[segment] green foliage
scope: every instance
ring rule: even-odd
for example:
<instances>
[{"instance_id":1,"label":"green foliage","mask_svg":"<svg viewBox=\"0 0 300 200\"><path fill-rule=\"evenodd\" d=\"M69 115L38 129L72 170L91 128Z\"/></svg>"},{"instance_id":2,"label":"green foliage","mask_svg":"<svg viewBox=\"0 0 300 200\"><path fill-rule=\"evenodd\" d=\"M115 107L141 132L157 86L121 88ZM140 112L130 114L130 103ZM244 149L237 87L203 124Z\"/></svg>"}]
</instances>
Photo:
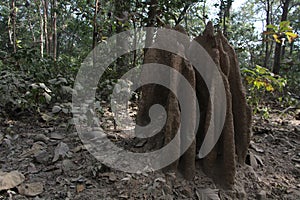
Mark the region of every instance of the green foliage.
<instances>
[{"instance_id":1,"label":"green foliage","mask_svg":"<svg viewBox=\"0 0 300 200\"><path fill-rule=\"evenodd\" d=\"M294 34L293 28L290 26L291 22L289 21L283 21L278 24L280 25L273 25L271 24L266 27L270 30L264 32L264 34L268 35L272 35L274 39L277 43L283 43L283 45L286 37L291 44L298 36L295 32Z\"/></svg>"},{"instance_id":2,"label":"green foliage","mask_svg":"<svg viewBox=\"0 0 300 200\"><path fill-rule=\"evenodd\" d=\"M267 69L258 65L253 69L248 69L246 68L242 69L242 72L248 87L249 96L248 97L248 102L253 106L254 110L254 112L262 111L266 112L266 108L262 108L262 109L259 108L262 103L262 97L264 97L268 94L273 94L276 92L282 93L287 84L287 80L286 79L274 74Z\"/></svg>"},{"instance_id":3,"label":"green foliage","mask_svg":"<svg viewBox=\"0 0 300 200\"><path fill-rule=\"evenodd\" d=\"M27 110L33 111L38 109L41 105L50 104L51 100L52 91L43 83L33 83L31 77L23 73L17 73L5 70L1 72L0 85L0 91L2 95L0 97L0 103L3 107L2 109L12 112L16 110L22 111Z\"/></svg>"},{"instance_id":4,"label":"green foliage","mask_svg":"<svg viewBox=\"0 0 300 200\"><path fill-rule=\"evenodd\" d=\"M254 89L270 92L274 92L276 87L281 93L287 82L285 79L275 75L267 69L258 65L255 66L257 67L253 70L249 69L242 69L243 73L247 73L246 79L248 84L252 85Z\"/></svg>"},{"instance_id":5,"label":"green foliage","mask_svg":"<svg viewBox=\"0 0 300 200\"><path fill-rule=\"evenodd\" d=\"M7 114L15 114L14 112L28 111L32 113L36 113L49 108L55 103L71 102L71 95L73 91L72 86L74 82L73 78L78 68L75 61L74 63L63 56L56 62L49 58L40 58L37 49L32 48L30 49L21 49L16 53L9 56L4 60L5 64L0 65L1 70L0 85L0 91L2 95L0 97L0 106L1 110L5 110Z\"/></svg>"},{"instance_id":6,"label":"green foliage","mask_svg":"<svg viewBox=\"0 0 300 200\"><path fill-rule=\"evenodd\" d=\"M1 73L0 82L0 91L2 95L0 97L0 104L1 110L5 110L8 114L12 114L15 112L29 111L33 113L39 112L40 110L49 108L53 103L63 102L67 102L71 100L71 95L73 92L73 90L66 78L60 77L55 78L50 80L46 82L35 82L33 77L27 74L18 72L18 73L7 70L3 70Z\"/></svg>"}]
</instances>

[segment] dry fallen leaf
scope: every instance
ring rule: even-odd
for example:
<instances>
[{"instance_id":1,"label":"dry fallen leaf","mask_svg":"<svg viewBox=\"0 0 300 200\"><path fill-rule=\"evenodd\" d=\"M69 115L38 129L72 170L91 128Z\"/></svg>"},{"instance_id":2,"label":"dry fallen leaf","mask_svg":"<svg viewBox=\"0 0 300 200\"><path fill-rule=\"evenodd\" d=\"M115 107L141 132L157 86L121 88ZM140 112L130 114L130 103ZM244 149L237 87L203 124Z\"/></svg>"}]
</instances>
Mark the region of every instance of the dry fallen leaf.
<instances>
[{"instance_id":1,"label":"dry fallen leaf","mask_svg":"<svg viewBox=\"0 0 300 200\"><path fill-rule=\"evenodd\" d=\"M39 182L35 182L37 183L33 183L23 184L17 187L19 194L27 196L31 196L32 197L36 196L44 192L43 184Z\"/></svg>"},{"instance_id":2,"label":"dry fallen leaf","mask_svg":"<svg viewBox=\"0 0 300 200\"><path fill-rule=\"evenodd\" d=\"M21 184L25 179L24 175L17 171L8 172L10 173L0 171L0 191L5 190L11 189Z\"/></svg>"},{"instance_id":3,"label":"dry fallen leaf","mask_svg":"<svg viewBox=\"0 0 300 200\"><path fill-rule=\"evenodd\" d=\"M85 189L85 185L81 184L78 184L76 187L77 194L78 193L80 193L84 191Z\"/></svg>"}]
</instances>

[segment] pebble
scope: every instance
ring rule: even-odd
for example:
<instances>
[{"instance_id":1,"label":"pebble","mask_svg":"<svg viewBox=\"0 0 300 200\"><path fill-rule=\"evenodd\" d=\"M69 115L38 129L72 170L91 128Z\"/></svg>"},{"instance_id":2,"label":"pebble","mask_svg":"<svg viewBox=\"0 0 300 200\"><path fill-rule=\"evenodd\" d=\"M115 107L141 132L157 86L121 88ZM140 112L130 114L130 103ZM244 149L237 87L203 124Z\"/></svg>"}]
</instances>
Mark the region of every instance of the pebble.
<instances>
[{"instance_id":1,"label":"pebble","mask_svg":"<svg viewBox=\"0 0 300 200\"><path fill-rule=\"evenodd\" d=\"M62 164L62 168L65 173L68 173L73 171L76 170L76 166L75 163L68 159L64 159L66 160L63 160Z\"/></svg>"},{"instance_id":2,"label":"pebble","mask_svg":"<svg viewBox=\"0 0 300 200\"><path fill-rule=\"evenodd\" d=\"M54 106L52 109L52 113L54 114L58 113L63 109L59 106Z\"/></svg>"},{"instance_id":3,"label":"pebble","mask_svg":"<svg viewBox=\"0 0 300 200\"><path fill-rule=\"evenodd\" d=\"M266 136L265 139L270 143L274 141L274 136L270 134Z\"/></svg>"},{"instance_id":4,"label":"pebble","mask_svg":"<svg viewBox=\"0 0 300 200\"><path fill-rule=\"evenodd\" d=\"M46 143L50 140L49 139L46 135L42 134L39 134L34 137L34 141L36 142L40 141Z\"/></svg>"},{"instance_id":5,"label":"pebble","mask_svg":"<svg viewBox=\"0 0 300 200\"><path fill-rule=\"evenodd\" d=\"M60 140L64 139L65 136L61 133L59 133L53 132L50 137L51 139L56 140Z\"/></svg>"},{"instance_id":6,"label":"pebble","mask_svg":"<svg viewBox=\"0 0 300 200\"><path fill-rule=\"evenodd\" d=\"M34 156L36 162L41 164L45 164L47 165L49 161L50 157L49 152L45 151L47 150L44 150L37 152Z\"/></svg>"},{"instance_id":7,"label":"pebble","mask_svg":"<svg viewBox=\"0 0 300 200\"><path fill-rule=\"evenodd\" d=\"M266 191L262 191L264 190L260 191L257 195L257 200L266 200L267 199L267 195Z\"/></svg>"}]
</instances>

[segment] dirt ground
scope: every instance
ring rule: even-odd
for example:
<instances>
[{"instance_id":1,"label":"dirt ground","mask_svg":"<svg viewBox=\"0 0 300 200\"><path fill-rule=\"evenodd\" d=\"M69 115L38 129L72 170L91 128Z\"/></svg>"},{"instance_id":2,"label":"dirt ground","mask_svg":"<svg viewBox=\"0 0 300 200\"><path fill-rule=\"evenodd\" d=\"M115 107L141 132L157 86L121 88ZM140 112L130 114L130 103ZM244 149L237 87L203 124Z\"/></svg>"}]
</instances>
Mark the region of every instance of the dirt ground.
<instances>
[{"instance_id":1,"label":"dirt ground","mask_svg":"<svg viewBox=\"0 0 300 200\"><path fill-rule=\"evenodd\" d=\"M16 121L0 118L0 171L5 173L17 171L22 180L18 186L0 191L0 199L14 199L18 200L25 199L43 200L62 199L94 200L101 199L204 199L300 199L300 122L292 116L285 116L281 118L277 115L271 115L268 121L254 116L253 135L246 166L238 166L235 189L231 191L225 191L219 188L199 169L193 181L187 181L171 173L165 174L158 172L130 174L113 170L100 163L84 148L74 128L70 127L65 123L52 122L46 123L32 119L24 118ZM8 179L18 179L14 175ZM0 190L4 183L0 181Z\"/></svg>"}]
</instances>

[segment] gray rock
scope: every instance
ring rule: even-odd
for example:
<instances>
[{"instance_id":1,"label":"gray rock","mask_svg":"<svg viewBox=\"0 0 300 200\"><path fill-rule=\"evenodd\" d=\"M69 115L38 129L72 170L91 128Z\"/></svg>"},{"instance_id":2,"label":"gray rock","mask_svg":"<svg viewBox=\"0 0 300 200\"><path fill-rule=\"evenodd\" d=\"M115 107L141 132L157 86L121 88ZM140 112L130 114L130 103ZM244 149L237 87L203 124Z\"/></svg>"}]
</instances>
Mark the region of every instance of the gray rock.
<instances>
[{"instance_id":1,"label":"gray rock","mask_svg":"<svg viewBox=\"0 0 300 200\"><path fill-rule=\"evenodd\" d=\"M36 142L40 141L46 143L50 140L49 139L46 135L42 134L39 134L37 135L33 138L35 142Z\"/></svg>"},{"instance_id":2,"label":"gray rock","mask_svg":"<svg viewBox=\"0 0 300 200\"><path fill-rule=\"evenodd\" d=\"M62 164L62 168L64 172L65 173L69 175L76 170L77 167L75 163L72 161L68 159L64 159L66 160L63 160Z\"/></svg>"},{"instance_id":3,"label":"gray rock","mask_svg":"<svg viewBox=\"0 0 300 200\"><path fill-rule=\"evenodd\" d=\"M51 133L50 139L57 140L61 140L65 138L65 135L61 133L60 133L55 132Z\"/></svg>"},{"instance_id":4,"label":"gray rock","mask_svg":"<svg viewBox=\"0 0 300 200\"><path fill-rule=\"evenodd\" d=\"M43 150L38 152L34 155L34 157L36 162L42 164L46 164L46 165L48 164L50 159L50 155L49 152L45 151L47 150Z\"/></svg>"},{"instance_id":5,"label":"gray rock","mask_svg":"<svg viewBox=\"0 0 300 200\"><path fill-rule=\"evenodd\" d=\"M270 134L266 136L265 139L270 143L274 141L274 136Z\"/></svg>"},{"instance_id":6,"label":"gray rock","mask_svg":"<svg viewBox=\"0 0 300 200\"><path fill-rule=\"evenodd\" d=\"M263 190L261 191L257 194L257 200L267 200L267 195L266 191Z\"/></svg>"}]
</instances>

